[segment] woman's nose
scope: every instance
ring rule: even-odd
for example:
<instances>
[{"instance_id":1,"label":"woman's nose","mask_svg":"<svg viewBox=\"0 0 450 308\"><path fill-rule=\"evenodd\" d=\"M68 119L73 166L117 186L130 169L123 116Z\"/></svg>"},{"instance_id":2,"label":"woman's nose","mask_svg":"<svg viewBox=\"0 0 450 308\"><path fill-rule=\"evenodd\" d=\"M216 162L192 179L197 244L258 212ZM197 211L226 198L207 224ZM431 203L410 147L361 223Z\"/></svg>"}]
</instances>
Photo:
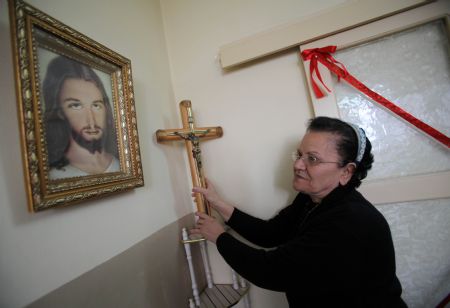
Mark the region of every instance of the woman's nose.
<instances>
[{"instance_id":1,"label":"woman's nose","mask_svg":"<svg viewBox=\"0 0 450 308\"><path fill-rule=\"evenodd\" d=\"M297 169L304 170L306 167L304 160L303 162L303 157L301 157L297 159L294 163L294 168Z\"/></svg>"}]
</instances>

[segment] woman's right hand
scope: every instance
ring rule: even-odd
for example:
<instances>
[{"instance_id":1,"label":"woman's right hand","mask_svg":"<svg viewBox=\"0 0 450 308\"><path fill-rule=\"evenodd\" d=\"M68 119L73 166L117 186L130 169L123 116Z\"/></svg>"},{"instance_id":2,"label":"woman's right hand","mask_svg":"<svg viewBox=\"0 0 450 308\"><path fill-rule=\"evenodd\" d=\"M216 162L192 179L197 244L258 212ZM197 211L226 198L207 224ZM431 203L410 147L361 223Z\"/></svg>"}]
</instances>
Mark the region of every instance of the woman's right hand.
<instances>
[{"instance_id":1,"label":"woman's right hand","mask_svg":"<svg viewBox=\"0 0 450 308\"><path fill-rule=\"evenodd\" d=\"M222 200L222 199L218 194L214 187L208 179L206 179L206 184L207 188L199 187L193 187L192 192L192 196L195 197L196 193L202 194L212 207L221 214L225 221L228 221L232 214L234 210L234 206L231 205Z\"/></svg>"}]
</instances>

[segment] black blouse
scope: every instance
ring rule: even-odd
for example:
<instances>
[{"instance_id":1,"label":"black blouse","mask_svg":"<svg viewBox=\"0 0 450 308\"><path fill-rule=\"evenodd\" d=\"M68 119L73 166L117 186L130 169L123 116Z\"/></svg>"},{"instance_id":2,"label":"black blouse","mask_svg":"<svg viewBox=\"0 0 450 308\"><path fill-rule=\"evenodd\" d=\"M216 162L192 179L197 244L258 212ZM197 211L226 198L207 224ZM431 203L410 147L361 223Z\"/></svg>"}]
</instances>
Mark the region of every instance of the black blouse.
<instances>
[{"instance_id":1,"label":"black blouse","mask_svg":"<svg viewBox=\"0 0 450 308\"><path fill-rule=\"evenodd\" d=\"M282 210L274 217L267 221L256 218L235 209L227 224L247 240L263 248L254 248L240 241L228 233L223 233L217 240L218 250L228 264L242 276L257 286L276 291L286 292L288 301L291 307L407 307L401 299L401 286L395 272L395 254L389 226L381 213L356 190L340 186L334 190L317 205L313 204L309 196L299 193L293 203Z\"/></svg>"}]
</instances>

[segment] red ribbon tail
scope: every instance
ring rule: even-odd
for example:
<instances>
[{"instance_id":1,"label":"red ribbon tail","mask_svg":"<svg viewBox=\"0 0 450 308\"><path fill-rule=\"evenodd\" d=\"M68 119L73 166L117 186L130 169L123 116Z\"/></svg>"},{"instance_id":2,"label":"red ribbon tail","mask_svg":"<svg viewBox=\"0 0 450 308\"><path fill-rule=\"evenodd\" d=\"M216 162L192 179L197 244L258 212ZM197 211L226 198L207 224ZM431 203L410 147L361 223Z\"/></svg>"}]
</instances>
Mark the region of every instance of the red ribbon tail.
<instances>
[{"instance_id":1,"label":"red ribbon tail","mask_svg":"<svg viewBox=\"0 0 450 308\"><path fill-rule=\"evenodd\" d=\"M320 88L314 77L314 72L320 82L325 88L328 92L331 92L329 88L324 83L318 67L318 64L317 57L313 57L310 61L310 75L312 87L316 97L319 99L324 97L325 95L323 91Z\"/></svg>"},{"instance_id":2,"label":"red ribbon tail","mask_svg":"<svg viewBox=\"0 0 450 308\"><path fill-rule=\"evenodd\" d=\"M318 79L329 93L331 92L324 83L318 68L318 62L322 63L325 66L338 77L338 82L341 78L343 79L358 90L382 106L388 109L392 112L408 122L438 141L450 148L450 138L427 124L416 118L415 117L377 93L371 90L348 72L343 64L334 59L331 55L336 49L336 46L325 46L327 47L304 50L301 54L304 61L310 60L310 75L312 87L316 97L320 99L325 96L314 78L314 70Z\"/></svg>"},{"instance_id":3,"label":"red ribbon tail","mask_svg":"<svg viewBox=\"0 0 450 308\"><path fill-rule=\"evenodd\" d=\"M324 96L324 94L318 85L315 79L314 78L314 72L317 66L317 60L315 59L313 60L311 60L310 68L310 72L311 84L316 97L319 98L325 97ZM314 64L313 62L315 62L315 66Z\"/></svg>"}]
</instances>

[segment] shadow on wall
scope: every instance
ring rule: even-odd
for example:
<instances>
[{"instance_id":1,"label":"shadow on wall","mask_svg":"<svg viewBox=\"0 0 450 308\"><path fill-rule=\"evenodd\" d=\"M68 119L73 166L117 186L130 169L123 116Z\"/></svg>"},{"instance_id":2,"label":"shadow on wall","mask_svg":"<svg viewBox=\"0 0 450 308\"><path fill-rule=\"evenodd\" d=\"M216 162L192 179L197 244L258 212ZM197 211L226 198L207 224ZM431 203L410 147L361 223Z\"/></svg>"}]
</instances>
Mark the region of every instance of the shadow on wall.
<instances>
[{"instance_id":1,"label":"shadow on wall","mask_svg":"<svg viewBox=\"0 0 450 308\"><path fill-rule=\"evenodd\" d=\"M144 240L106 262L30 304L29 308L43 308L64 307L68 308L128 307L188 307L188 298L192 297L192 292L188 267L183 246L180 241L182 227L189 226L193 221L193 215L189 214L177 221L165 227ZM196 270L198 270L197 277L205 277L201 260L201 252L194 244L192 251ZM199 286L204 287L206 282L198 279Z\"/></svg>"},{"instance_id":2,"label":"shadow on wall","mask_svg":"<svg viewBox=\"0 0 450 308\"><path fill-rule=\"evenodd\" d=\"M288 192L289 193L289 197L286 203L286 205L290 204L298 193L298 192L294 190L292 186L293 174L293 163L291 157L291 153L296 150L300 141L302 136L301 131L298 134L299 137L296 139L289 140L285 145L280 151L281 155L282 155L277 167L277 173L275 177L275 187Z\"/></svg>"},{"instance_id":3,"label":"shadow on wall","mask_svg":"<svg viewBox=\"0 0 450 308\"><path fill-rule=\"evenodd\" d=\"M158 149L162 152L168 168L172 191L172 194L174 198L174 207L178 217L182 217L187 213L193 212L193 205L191 195L192 181L187 172L186 166L187 166L185 143L184 141L173 141L161 143L157 143L155 134L153 134L153 142ZM166 118L163 119L164 127L171 128L177 128L178 125L173 126L173 123Z\"/></svg>"},{"instance_id":4,"label":"shadow on wall","mask_svg":"<svg viewBox=\"0 0 450 308\"><path fill-rule=\"evenodd\" d=\"M13 219L16 224L26 223L31 219L27 209L27 201L25 191L21 156L20 137L17 113L18 114L15 87L15 80L12 59L13 61L10 31L9 24L1 22L0 27L0 35L2 42L0 45L0 57L2 61L0 79L0 91L2 94L2 100L0 106L0 145L0 188L2 189L0 195L0 204L11 208ZM7 1L1 1L0 6L1 14L8 16L8 12ZM9 23L9 16L5 21Z\"/></svg>"}]
</instances>

